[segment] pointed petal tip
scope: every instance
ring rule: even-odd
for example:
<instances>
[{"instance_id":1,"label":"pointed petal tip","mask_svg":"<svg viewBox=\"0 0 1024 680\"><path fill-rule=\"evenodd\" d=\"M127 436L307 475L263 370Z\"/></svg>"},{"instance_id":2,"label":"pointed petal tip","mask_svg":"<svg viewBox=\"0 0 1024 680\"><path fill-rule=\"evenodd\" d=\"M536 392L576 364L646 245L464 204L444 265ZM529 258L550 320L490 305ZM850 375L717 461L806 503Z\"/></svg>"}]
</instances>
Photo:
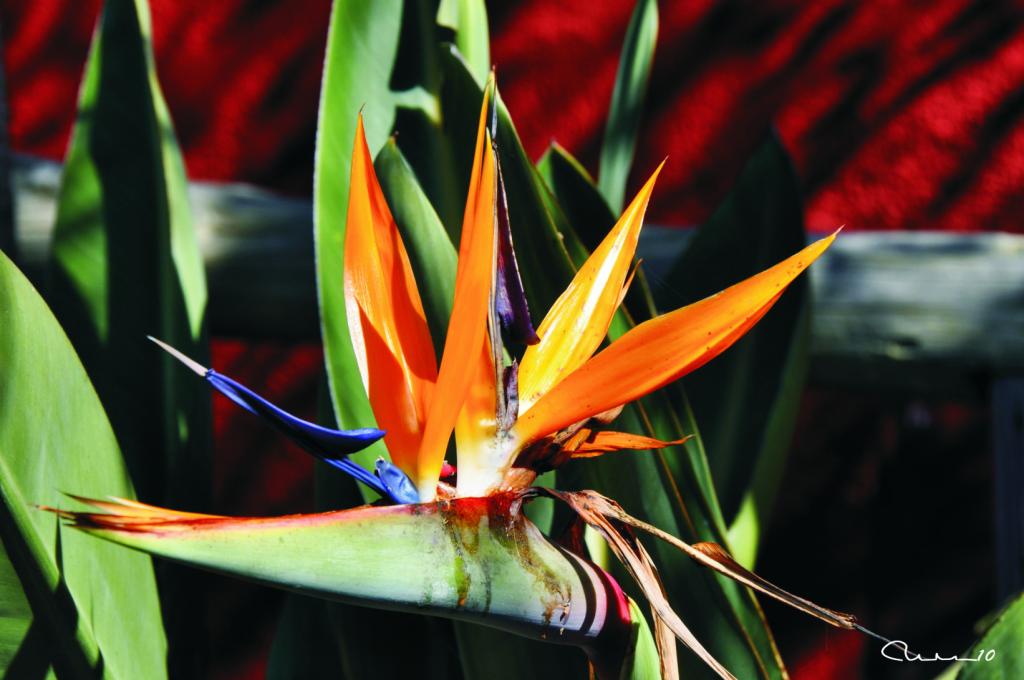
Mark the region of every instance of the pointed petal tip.
<instances>
[{"instance_id":1,"label":"pointed petal tip","mask_svg":"<svg viewBox=\"0 0 1024 680\"><path fill-rule=\"evenodd\" d=\"M641 191L642 194L645 191L649 193L652 192L655 184L668 159L666 158L662 160L649 177Z\"/></svg>"},{"instance_id":2,"label":"pointed petal tip","mask_svg":"<svg viewBox=\"0 0 1024 680\"><path fill-rule=\"evenodd\" d=\"M183 353L164 342L150 335L145 336L173 357L179 361L198 375L205 376L209 369L187 356Z\"/></svg>"}]
</instances>

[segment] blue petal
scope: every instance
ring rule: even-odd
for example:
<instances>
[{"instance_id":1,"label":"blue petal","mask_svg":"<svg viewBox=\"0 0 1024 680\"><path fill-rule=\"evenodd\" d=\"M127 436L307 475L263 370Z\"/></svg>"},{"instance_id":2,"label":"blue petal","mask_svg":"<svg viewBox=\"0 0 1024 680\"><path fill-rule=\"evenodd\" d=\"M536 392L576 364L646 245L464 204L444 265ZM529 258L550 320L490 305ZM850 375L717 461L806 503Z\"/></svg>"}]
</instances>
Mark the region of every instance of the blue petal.
<instances>
[{"instance_id":1,"label":"blue petal","mask_svg":"<svg viewBox=\"0 0 1024 680\"><path fill-rule=\"evenodd\" d=\"M337 430L324 427L296 417L279 408L240 383L209 368L203 376L216 389L247 411L264 418L277 429L308 452L359 480L379 493L399 503L409 502L400 499L388 489L387 485L369 471L348 459L347 455L363 449L383 437L386 432L373 428L350 430Z\"/></svg>"},{"instance_id":2,"label":"blue petal","mask_svg":"<svg viewBox=\"0 0 1024 680\"><path fill-rule=\"evenodd\" d=\"M244 409L266 419L284 434L308 451L323 459L340 458L364 449L384 436L385 432L374 428L367 428L351 430L337 430L324 427L296 417L279 408L249 389L232 379L209 368L204 377L209 383L219 391Z\"/></svg>"},{"instance_id":3,"label":"blue petal","mask_svg":"<svg viewBox=\"0 0 1024 680\"><path fill-rule=\"evenodd\" d=\"M400 504L419 503L419 498L418 492L409 477L399 468L383 458L379 458L376 462L376 474L390 497Z\"/></svg>"},{"instance_id":4,"label":"blue petal","mask_svg":"<svg viewBox=\"0 0 1024 680\"><path fill-rule=\"evenodd\" d=\"M337 430L324 427L296 417L279 408L240 383L211 369L206 368L160 340L150 337L150 339L207 381L212 386L246 411L264 418L276 429L314 456L352 476L384 496L398 503L418 502L418 495L414 501L404 500L409 497L398 475L405 475L396 468L387 475L396 492L391 491L382 479L347 458L349 454L362 450L383 437L385 432L375 428L367 428L351 430Z\"/></svg>"}]
</instances>

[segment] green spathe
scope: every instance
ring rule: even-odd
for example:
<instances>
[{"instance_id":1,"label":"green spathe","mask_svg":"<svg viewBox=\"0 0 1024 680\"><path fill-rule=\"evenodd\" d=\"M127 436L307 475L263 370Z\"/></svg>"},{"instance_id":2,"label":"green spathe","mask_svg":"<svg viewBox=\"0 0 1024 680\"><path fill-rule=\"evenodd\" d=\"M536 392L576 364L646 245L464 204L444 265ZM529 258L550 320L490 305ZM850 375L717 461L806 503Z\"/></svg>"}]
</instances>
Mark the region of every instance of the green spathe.
<instances>
[{"instance_id":1,"label":"green spathe","mask_svg":"<svg viewBox=\"0 0 1024 680\"><path fill-rule=\"evenodd\" d=\"M529 637L589 648L601 645L603 657L612 638L626 638L632 624L622 593L607 576L583 560L551 544L522 512L522 494L506 493L480 498L464 498L416 505L368 506L326 513L268 518L236 518L123 508L97 502L108 513L68 514L77 527L105 539L159 556L309 594L378 608L429 613L479 623Z\"/></svg>"}]
</instances>

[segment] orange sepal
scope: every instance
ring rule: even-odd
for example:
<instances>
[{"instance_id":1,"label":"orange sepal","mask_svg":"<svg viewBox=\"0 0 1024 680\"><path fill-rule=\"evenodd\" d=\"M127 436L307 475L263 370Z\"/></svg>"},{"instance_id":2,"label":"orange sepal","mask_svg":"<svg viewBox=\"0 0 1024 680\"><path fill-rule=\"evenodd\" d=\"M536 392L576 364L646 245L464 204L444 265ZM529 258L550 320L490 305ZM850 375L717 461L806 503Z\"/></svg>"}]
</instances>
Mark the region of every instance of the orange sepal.
<instances>
[{"instance_id":1,"label":"orange sepal","mask_svg":"<svg viewBox=\"0 0 1024 680\"><path fill-rule=\"evenodd\" d=\"M521 444L526 444L599 413L635 400L696 369L728 348L758 321L771 307L791 282L832 243L837 233L820 240L780 263L715 295L638 325L564 379L519 418L515 430Z\"/></svg>"},{"instance_id":2,"label":"orange sepal","mask_svg":"<svg viewBox=\"0 0 1024 680\"><path fill-rule=\"evenodd\" d=\"M685 443L692 435L671 441L666 441L655 438L623 432L607 431L592 432L588 430L581 430L583 437L573 437L563 448L574 458L587 458L600 456L606 453L624 450L655 450Z\"/></svg>"},{"instance_id":3,"label":"orange sepal","mask_svg":"<svg viewBox=\"0 0 1024 680\"><path fill-rule=\"evenodd\" d=\"M490 136L486 130L486 124L491 84L485 90L480 114L474 158L461 235L453 305L436 385L436 393L442 397L432 401L419 451L418 474L413 480L419 491L422 502L432 500L449 438L468 395L475 375L475 360L487 347L486 325L492 286L494 254L495 162Z\"/></svg>"},{"instance_id":4,"label":"orange sepal","mask_svg":"<svg viewBox=\"0 0 1024 680\"><path fill-rule=\"evenodd\" d=\"M588 360L604 339L614 314L620 304L648 202L656 180L664 162L654 172L601 243L582 266L566 289L551 307L537 331L540 341L526 350L519 370L520 403L525 410L559 382Z\"/></svg>"},{"instance_id":5,"label":"orange sepal","mask_svg":"<svg viewBox=\"0 0 1024 680\"><path fill-rule=\"evenodd\" d=\"M360 114L354 144L344 254L345 295L350 334L377 423L386 433L384 440L394 463L414 479L418 476L417 457L431 394L437 375L436 359L417 286L406 250L375 174Z\"/></svg>"}]
</instances>

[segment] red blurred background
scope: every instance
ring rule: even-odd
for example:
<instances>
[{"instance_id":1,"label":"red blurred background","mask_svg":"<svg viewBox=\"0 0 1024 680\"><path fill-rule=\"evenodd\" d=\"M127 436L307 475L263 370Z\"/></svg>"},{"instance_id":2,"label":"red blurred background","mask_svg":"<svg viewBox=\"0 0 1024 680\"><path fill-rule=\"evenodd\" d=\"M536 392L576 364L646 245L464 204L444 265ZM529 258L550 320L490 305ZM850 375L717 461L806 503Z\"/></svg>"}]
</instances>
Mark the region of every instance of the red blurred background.
<instances>
[{"instance_id":1,"label":"red blurred background","mask_svg":"<svg viewBox=\"0 0 1024 680\"><path fill-rule=\"evenodd\" d=\"M1024 205L1024 8L1017 2L698 1L661 3L660 33L633 183L667 155L669 160L651 204L651 221L664 224L699 224L723 197L746 158L774 122L795 159L805 191L808 228L1022 232ZM783 497L769 529L761 570L770 578L836 608L856 611L876 628L923 640L950 655L968 644L975 620L993 605L990 466L984 408L814 388L806 396ZM245 181L293 195L310 196L318 90L330 2L259 0L151 0L159 75L192 179ZM502 91L529 153L536 158L553 138L595 170L602 129L632 0L491 3L492 53ZM66 150L81 73L100 3L96 0L6 0L0 17L13 149L59 161ZM215 400L217 504L235 514L297 511L311 508L311 463L219 399ZM208 610L216 678L261 677L280 595L275 592L225 581ZM214 364L298 412L312 415L320 364L319 347L216 339ZM828 630L768 606L793 677L872 678L875 649L861 637Z\"/></svg>"}]
</instances>

